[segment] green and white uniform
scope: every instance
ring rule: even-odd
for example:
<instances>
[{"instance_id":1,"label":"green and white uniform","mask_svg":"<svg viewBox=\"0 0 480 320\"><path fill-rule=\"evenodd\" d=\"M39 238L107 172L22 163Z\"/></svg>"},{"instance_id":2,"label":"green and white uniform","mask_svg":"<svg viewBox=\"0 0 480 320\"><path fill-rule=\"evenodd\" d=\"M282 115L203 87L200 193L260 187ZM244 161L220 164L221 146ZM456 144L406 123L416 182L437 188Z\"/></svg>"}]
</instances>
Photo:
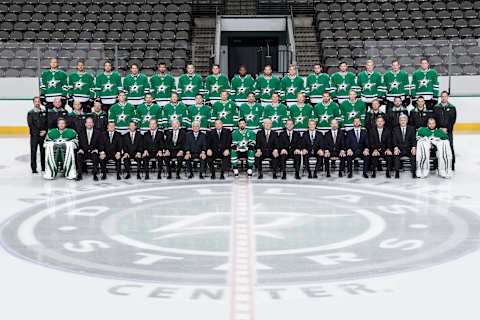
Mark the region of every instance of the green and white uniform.
<instances>
[{"instance_id":1,"label":"green and white uniform","mask_svg":"<svg viewBox=\"0 0 480 320\"><path fill-rule=\"evenodd\" d=\"M317 121L317 129L324 131L329 130L331 126L330 124L333 119L337 119L341 123L342 118L341 111L337 103L331 100L326 104L322 101L314 106L314 114Z\"/></svg>"},{"instance_id":2,"label":"green and white uniform","mask_svg":"<svg viewBox=\"0 0 480 320\"><path fill-rule=\"evenodd\" d=\"M273 75L267 78L265 75L260 75L257 79L255 86L255 92L257 96L257 100L260 100L261 104L264 106L271 104L272 100L271 99L273 93L275 92L280 93L281 88L280 81L277 77Z\"/></svg>"},{"instance_id":3,"label":"green and white uniform","mask_svg":"<svg viewBox=\"0 0 480 320\"><path fill-rule=\"evenodd\" d=\"M212 123L216 120L222 120L224 127L229 128L237 127L237 123L239 119L237 109L237 107L233 101L229 100L226 102L218 101L213 104L212 111Z\"/></svg>"},{"instance_id":4,"label":"green and white uniform","mask_svg":"<svg viewBox=\"0 0 480 320\"><path fill-rule=\"evenodd\" d=\"M220 96L221 92L227 90L230 94L230 84L228 78L222 74L216 75L210 74L206 79L204 84L205 100L208 101L212 106L216 102L220 100Z\"/></svg>"},{"instance_id":5,"label":"green and white uniform","mask_svg":"<svg viewBox=\"0 0 480 320\"><path fill-rule=\"evenodd\" d=\"M362 100L357 98L354 102L348 99L343 102L340 106L341 113L342 117L342 125L345 129L349 130L349 129L353 128L353 122L354 118L359 117L361 120L361 125L364 129L365 125L366 105Z\"/></svg>"},{"instance_id":6,"label":"green and white uniform","mask_svg":"<svg viewBox=\"0 0 480 320\"><path fill-rule=\"evenodd\" d=\"M137 75L130 74L126 76L123 80L123 88L127 94L128 102L135 106L139 105L144 102L144 95L150 91L150 87L148 79L146 75L142 73L138 73Z\"/></svg>"},{"instance_id":7,"label":"green and white uniform","mask_svg":"<svg viewBox=\"0 0 480 320\"><path fill-rule=\"evenodd\" d=\"M263 106L259 103L254 102L253 105L247 102L241 105L239 109L239 119L245 119L247 128L251 130L255 131L259 129L263 120L263 110L264 110Z\"/></svg>"},{"instance_id":8,"label":"green and white uniform","mask_svg":"<svg viewBox=\"0 0 480 320\"><path fill-rule=\"evenodd\" d=\"M105 72L99 73L95 79L95 83L96 97L100 99L101 103L107 105L113 105L116 101L119 92L123 90L121 77L119 73L115 71L108 73Z\"/></svg>"},{"instance_id":9,"label":"green and white uniform","mask_svg":"<svg viewBox=\"0 0 480 320\"><path fill-rule=\"evenodd\" d=\"M307 77L305 90L308 97L310 97L310 104L317 104L321 102L323 93L326 91L330 92L330 78L328 74L324 73L317 74L313 73Z\"/></svg>"},{"instance_id":10,"label":"green and white uniform","mask_svg":"<svg viewBox=\"0 0 480 320\"><path fill-rule=\"evenodd\" d=\"M151 91L152 95L156 102L159 106L163 106L170 102L171 94L176 91L175 80L170 74L163 74L155 73L150 79L150 83Z\"/></svg>"},{"instance_id":11,"label":"green and white uniform","mask_svg":"<svg viewBox=\"0 0 480 320\"><path fill-rule=\"evenodd\" d=\"M233 169L238 168L238 153L243 152L247 152L247 165L249 169L253 168L255 152L254 149L256 141L256 134L252 130L246 129L242 131L238 128L232 132L232 140L231 163Z\"/></svg>"},{"instance_id":12,"label":"green and white uniform","mask_svg":"<svg viewBox=\"0 0 480 320\"><path fill-rule=\"evenodd\" d=\"M386 99L392 103L396 97L400 97L403 101L407 95L410 95L410 91L411 87L408 75L404 70L400 70L395 73L390 69L384 74L383 78L384 84L386 88Z\"/></svg>"},{"instance_id":13,"label":"green and white uniform","mask_svg":"<svg viewBox=\"0 0 480 320\"><path fill-rule=\"evenodd\" d=\"M195 105L195 97L198 93L203 94L203 81L200 75L195 73L191 75L187 74L182 74L179 79L177 88L177 92L182 102L186 105Z\"/></svg>"},{"instance_id":14,"label":"green and white uniform","mask_svg":"<svg viewBox=\"0 0 480 320\"><path fill-rule=\"evenodd\" d=\"M190 124L196 121L200 123L200 130L205 131L207 131L210 126L211 128L211 120L212 116L211 107L204 104L200 105L194 105L188 106L188 116L190 120Z\"/></svg>"},{"instance_id":15,"label":"green and white uniform","mask_svg":"<svg viewBox=\"0 0 480 320\"><path fill-rule=\"evenodd\" d=\"M138 122L138 127L142 133L143 133L149 130L149 123L152 119L156 120L158 124L161 124L162 118L162 112L161 108L158 104L154 103L149 105L144 102L136 108L136 118Z\"/></svg>"},{"instance_id":16,"label":"green and white uniform","mask_svg":"<svg viewBox=\"0 0 480 320\"><path fill-rule=\"evenodd\" d=\"M172 129L172 122L175 120L179 121L180 125L180 128L189 128L191 125L190 120L188 117L187 109L186 105L182 102L177 102L174 106L171 102L163 107L162 118L162 125L164 129Z\"/></svg>"},{"instance_id":17,"label":"green and white uniform","mask_svg":"<svg viewBox=\"0 0 480 320\"><path fill-rule=\"evenodd\" d=\"M75 150L78 146L78 136L74 129L66 128L61 132L57 127L52 129L48 130L44 143L46 159L46 165L44 177L46 179L51 180L55 178L59 171L63 171L66 178L71 180L76 179L77 175L75 160Z\"/></svg>"},{"instance_id":18,"label":"green and white uniform","mask_svg":"<svg viewBox=\"0 0 480 320\"><path fill-rule=\"evenodd\" d=\"M337 72L332 75L330 80L331 86L331 92L332 98L336 98L339 104L348 99L348 96L351 89L356 90L358 96L360 96L360 89L356 82L355 76L352 72L348 71L345 73Z\"/></svg>"},{"instance_id":19,"label":"green and white uniform","mask_svg":"<svg viewBox=\"0 0 480 320\"><path fill-rule=\"evenodd\" d=\"M131 103L127 102L125 104L117 103L113 105L110 109L108 114L109 118L109 122L114 122L116 126L116 130L122 134L127 132L130 121L137 121L136 113L135 108Z\"/></svg>"},{"instance_id":20,"label":"green and white uniform","mask_svg":"<svg viewBox=\"0 0 480 320\"><path fill-rule=\"evenodd\" d=\"M281 130L285 127L285 123L288 118L288 109L286 105L280 103L276 105L271 104L267 105L264 109L263 119L270 119L272 122L272 130L277 131Z\"/></svg>"},{"instance_id":21,"label":"green and white uniform","mask_svg":"<svg viewBox=\"0 0 480 320\"><path fill-rule=\"evenodd\" d=\"M305 103L301 105L297 103L289 107L289 117L294 123L294 128L298 131L303 132L308 129L308 122L311 120L315 120L314 112L313 111L313 107L309 104Z\"/></svg>"},{"instance_id":22,"label":"green and white uniform","mask_svg":"<svg viewBox=\"0 0 480 320\"><path fill-rule=\"evenodd\" d=\"M68 96L81 102L86 102L94 98L95 92L94 77L89 73L85 72L81 73L79 72L75 72L70 74L68 78L68 89L69 87Z\"/></svg>"},{"instance_id":23,"label":"green and white uniform","mask_svg":"<svg viewBox=\"0 0 480 320\"><path fill-rule=\"evenodd\" d=\"M255 81L251 75L247 74L243 78L239 75L235 75L231 83L231 97L235 102L238 107L247 102L247 98L249 93L255 91Z\"/></svg>"},{"instance_id":24,"label":"green and white uniform","mask_svg":"<svg viewBox=\"0 0 480 320\"><path fill-rule=\"evenodd\" d=\"M358 74L357 79L357 84L361 91L361 96L362 100L366 103L370 103L374 100L378 98L383 98L386 93L386 88L383 82L382 76L379 72L374 70L373 72L369 73L365 70Z\"/></svg>"},{"instance_id":25,"label":"green and white uniform","mask_svg":"<svg viewBox=\"0 0 480 320\"><path fill-rule=\"evenodd\" d=\"M432 130L427 127L422 127L417 130L416 164L417 166L416 173L417 177L422 178L427 177L430 171L430 151L433 144L436 148L436 155L438 163L438 173L441 177L448 178L452 176L452 163L453 157L448 135L442 129L434 129Z\"/></svg>"},{"instance_id":26,"label":"green and white uniform","mask_svg":"<svg viewBox=\"0 0 480 320\"><path fill-rule=\"evenodd\" d=\"M423 96L426 101L434 99L438 99L439 93L439 87L438 76L437 72L433 69L424 70L418 69L412 74L411 93L412 97L418 98L419 96Z\"/></svg>"},{"instance_id":27,"label":"green and white uniform","mask_svg":"<svg viewBox=\"0 0 480 320\"><path fill-rule=\"evenodd\" d=\"M281 93L282 99L287 106L291 106L297 102L297 95L305 91L303 78L297 75L292 78L288 74L282 78L281 83Z\"/></svg>"},{"instance_id":28,"label":"green and white uniform","mask_svg":"<svg viewBox=\"0 0 480 320\"><path fill-rule=\"evenodd\" d=\"M46 98L46 102L53 102L55 98L60 97L66 97L68 92L68 84L67 77L66 73L62 70L58 69L50 69L42 72L40 80L40 94Z\"/></svg>"}]
</instances>

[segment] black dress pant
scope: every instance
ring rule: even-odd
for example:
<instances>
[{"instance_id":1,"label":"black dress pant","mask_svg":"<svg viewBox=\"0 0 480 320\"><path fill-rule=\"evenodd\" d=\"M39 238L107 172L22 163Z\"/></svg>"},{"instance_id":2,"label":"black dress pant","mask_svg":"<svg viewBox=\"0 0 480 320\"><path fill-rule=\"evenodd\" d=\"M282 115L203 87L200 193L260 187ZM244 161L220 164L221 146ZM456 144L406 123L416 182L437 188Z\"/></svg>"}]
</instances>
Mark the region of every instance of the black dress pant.
<instances>
[{"instance_id":1,"label":"black dress pant","mask_svg":"<svg viewBox=\"0 0 480 320\"><path fill-rule=\"evenodd\" d=\"M180 150L174 151L176 150L170 150L170 156L165 156L164 158L167 171L168 175L170 176L172 172L172 160L176 158L176 175L180 175L181 170L184 158L184 156L177 156L178 151Z\"/></svg>"},{"instance_id":2,"label":"black dress pant","mask_svg":"<svg viewBox=\"0 0 480 320\"><path fill-rule=\"evenodd\" d=\"M308 174L312 173L311 172L310 163L310 158L316 158L314 173L317 173L318 171L322 171L323 167L324 158L315 153L307 153L307 154L303 156L303 160L305 169L306 169Z\"/></svg>"},{"instance_id":3,"label":"black dress pant","mask_svg":"<svg viewBox=\"0 0 480 320\"><path fill-rule=\"evenodd\" d=\"M191 156L187 161L186 159L186 164L190 174L193 174L193 170L192 163L194 160L198 159L200 164L200 174L204 175L205 171L206 158L205 160L200 158L200 154L192 153L191 152Z\"/></svg>"},{"instance_id":4,"label":"black dress pant","mask_svg":"<svg viewBox=\"0 0 480 320\"><path fill-rule=\"evenodd\" d=\"M77 162L77 166L80 176L83 170L82 171L83 166L84 168L85 160L92 160L93 164L93 168L92 171L95 176L98 172L99 156L98 152L90 152L86 151L88 152L77 152L77 159L76 157Z\"/></svg>"},{"instance_id":5,"label":"black dress pant","mask_svg":"<svg viewBox=\"0 0 480 320\"><path fill-rule=\"evenodd\" d=\"M138 169L137 170L137 175L139 175L142 170L142 158L140 157L135 157L135 155L131 155L127 158L126 158L123 160L126 172L129 173L131 172L131 161L134 160L137 162Z\"/></svg>"},{"instance_id":6,"label":"black dress pant","mask_svg":"<svg viewBox=\"0 0 480 320\"><path fill-rule=\"evenodd\" d=\"M361 158L363 161L363 174L367 174L369 166L369 160L370 160L369 156L362 155L364 154L360 152L356 152L351 156L347 156L347 168L349 173L351 173L353 170L353 160L357 158Z\"/></svg>"},{"instance_id":7,"label":"black dress pant","mask_svg":"<svg viewBox=\"0 0 480 320\"><path fill-rule=\"evenodd\" d=\"M217 159L221 159L221 172L222 174L228 169L229 165L229 156L224 156L223 153L216 153L214 152L212 156L207 158L207 161L210 168L211 174L214 175L215 173L215 166L214 161Z\"/></svg>"},{"instance_id":8,"label":"black dress pant","mask_svg":"<svg viewBox=\"0 0 480 320\"><path fill-rule=\"evenodd\" d=\"M281 170L284 174L286 171L286 161L289 159L293 159L294 163L294 165L295 173L299 173L300 169L301 155L299 154L295 154L293 153L295 152L291 151L286 155L281 155L279 156L280 160L280 164Z\"/></svg>"},{"instance_id":9,"label":"black dress pant","mask_svg":"<svg viewBox=\"0 0 480 320\"><path fill-rule=\"evenodd\" d=\"M376 173L377 169L377 166L381 166L381 164L380 160L383 159L386 161L387 169L386 167L387 172L390 172L392 168L392 156L384 155L386 154L382 154L379 156L373 156L372 154L371 158L373 173Z\"/></svg>"},{"instance_id":10,"label":"black dress pant","mask_svg":"<svg viewBox=\"0 0 480 320\"><path fill-rule=\"evenodd\" d=\"M121 160L119 159L117 159L113 156L109 157L108 155L105 159L101 160L100 159L101 172L106 175L107 171L107 163L109 160L113 160L115 162L115 166L117 174L120 174L121 170Z\"/></svg>"},{"instance_id":11,"label":"black dress pant","mask_svg":"<svg viewBox=\"0 0 480 320\"><path fill-rule=\"evenodd\" d=\"M276 173L278 168L278 158L273 157L272 153L273 152L269 150L264 152L262 149L262 155L259 157L255 157L255 166L256 166L259 173L261 173L263 170L262 163L264 159L270 158L271 160L271 164L273 172Z\"/></svg>"},{"instance_id":12,"label":"black dress pant","mask_svg":"<svg viewBox=\"0 0 480 320\"><path fill-rule=\"evenodd\" d=\"M325 170L329 175L330 171L331 162L336 161L331 159L333 158L339 158L340 164L339 168L339 172L341 172L343 173L345 169L345 165L346 157L340 157L339 153L337 152L330 152L330 156L328 157L324 157L324 160Z\"/></svg>"},{"instance_id":13,"label":"black dress pant","mask_svg":"<svg viewBox=\"0 0 480 320\"><path fill-rule=\"evenodd\" d=\"M157 153L158 151L157 152L151 151L153 152L149 152L149 156L144 157L143 160L143 167L145 171L145 174L148 175L149 173L150 165L149 167L150 160L155 159L156 159L158 166L158 176L162 175L161 174L163 164L163 158L159 156L151 156Z\"/></svg>"},{"instance_id":14,"label":"black dress pant","mask_svg":"<svg viewBox=\"0 0 480 320\"><path fill-rule=\"evenodd\" d=\"M44 143L45 138L37 135L30 135L30 151L31 159L30 163L32 172L37 170L37 150L40 149L40 158L41 170L45 172L45 150L43 145Z\"/></svg>"},{"instance_id":15,"label":"black dress pant","mask_svg":"<svg viewBox=\"0 0 480 320\"><path fill-rule=\"evenodd\" d=\"M401 166L401 158L404 157L408 157L410 162L411 170L412 173L415 173L416 169L416 157L411 154L410 150L400 150L400 154L394 156L394 165L395 171L399 171Z\"/></svg>"}]
</instances>

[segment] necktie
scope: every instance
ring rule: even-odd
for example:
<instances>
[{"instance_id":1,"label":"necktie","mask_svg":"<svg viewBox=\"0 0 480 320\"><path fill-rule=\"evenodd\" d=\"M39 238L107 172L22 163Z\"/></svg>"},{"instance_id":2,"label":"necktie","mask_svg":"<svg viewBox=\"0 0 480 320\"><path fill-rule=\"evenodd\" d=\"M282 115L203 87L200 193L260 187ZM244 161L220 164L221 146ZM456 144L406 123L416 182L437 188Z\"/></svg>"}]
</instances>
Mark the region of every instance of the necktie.
<instances>
[{"instance_id":1,"label":"necktie","mask_svg":"<svg viewBox=\"0 0 480 320\"><path fill-rule=\"evenodd\" d=\"M359 130L355 130L356 134L357 143L359 143L360 137L360 131Z\"/></svg>"},{"instance_id":2,"label":"necktie","mask_svg":"<svg viewBox=\"0 0 480 320\"><path fill-rule=\"evenodd\" d=\"M381 144L382 140L382 130L378 130L379 141Z\"/></svg>"},{"instance_id":3,"label":"necktie","mask_svg":"<svg viewBox=\"0 0 480 320\"><path fill-rule=\"evenodd\" d=\"M113 139L113 132L111 132L109 133L110 143L112 143Z\"/></svg>"},{"instance_id":4,"label":"necktie","mask_svg":"<svg viewBox=\"0 0 480 320\"><path fill-rule=\"evenodd\" d=\"M176 145L177 141L177 130L174 130L173 135L173 136L172 140L174 145Z\"/></svg>"},{"instance_id":5,"label":"necktie","mask_svg":"<svg viewBox=\"0 0 480 320\"><path fill-rule=\"evenodd\" d=\"M154 141L155 139L155 133L156 135L155 131L151 131L152 140Z\"/></svg>"},{"instance_id":6,"label":"necktie","mask_svg":"<svg viewBox=\"0 0 480 320\"><path fill-rule=\"evenodd\" d=\"M131 141L133 145L134 142L134 134L132 131L131 136Z\"/></svg>"},{"instance_id":7,"label":"necktie","mask_svg":"<svg viewBox=\"0 0 480 320\"><path fill-rule=\"evenodd\" d=\"M221 138L221 130L217 130L218 139L220 140Z\"/></svg>"},{"instance_id":8,"label":"necktie","mask_svg":"<svg viewBox=\"0 0 480 320\"><path fill-rule=\"evenodd\" d=\"M314 133L312 132L311 131L310 136L311 144L313 144L314 138Z\"/></svg>"},{"instance_id":9,"label":"necktie","mask_svg":"<svg viewBox=\"0 0 480 320\"><path fill-rule=\"evenodd\" d=\"M334 145L336 143L337 133L335 129L333 132L333 139Z\"/></svg>"},{"instance_id":10,"label":"necktie","mask_svg":"<svg viewBox=\"0 0 480 320\"><path fill-rule=\"evenodd\" d=\"M290 132L288 132L289 140L290 143L292 140L292 133Z\"/></svg>"},{"instance_id":11,"label":"necktie","mask_svg":"<svg viewBox=\"0 0 480 320\"><path fill-rule=\"evenodd\" d=\"M269 138L269 136L270 132L268 131L266 131L266 140L268 144Z\"/></svg>"},{"instance_id":12,"label":"necktie","mask_svg":"<svg viewBox=\"0 0 480 320\"><path fill-rule=\"evenodd\" d=\"M90 146L91 140L92 132L89 128L88 133L87 137L88 135L88 143Z\"/></svg>"},{"instance_id":13,"label":"necktie","mask_svg":"<svg viewBox=\"0 0 480 320\"><path fill-rule=\"evenodd\" d=\"M199 133L195 133L194 135L195 139L196 142L198 135L198 134Z\"/></svg>"},{"instance_id":14,"label":"necktie","mask_svg":"<svg viewBox=\"0 0 480 320\"><path fill-rule=\"evenodd\" d=\"M405 140L405 129L406 128L402 127L402 138L404 142Z\"/></svg>"}]
</instances>

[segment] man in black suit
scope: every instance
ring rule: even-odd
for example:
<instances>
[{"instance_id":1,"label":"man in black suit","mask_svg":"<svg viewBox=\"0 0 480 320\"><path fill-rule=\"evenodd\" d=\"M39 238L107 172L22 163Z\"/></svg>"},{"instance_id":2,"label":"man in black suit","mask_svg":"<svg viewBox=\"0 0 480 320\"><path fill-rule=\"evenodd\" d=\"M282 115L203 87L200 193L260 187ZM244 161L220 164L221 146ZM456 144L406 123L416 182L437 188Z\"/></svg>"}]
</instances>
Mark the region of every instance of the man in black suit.
<instances>
[{"instance_id":1,"label":"man in black suit","mask_svg":"<svg viewBox=\"0 0 480 320\"><path fill-rule=\"evenodd\" d=\"M192 160L198 159L200 163L200 169L199 178L204 179L205 166L207 157L206 153L207 149L207 143L206 134L200 131L200 124L197 120L192 123L192 130L187 133L185 147L185 158L189 172L189 179L193 178L194 174L193 175Z\"/></svg>"},{"instance_id":2,"label":"man in black suit","mask_svg":"<svg viewBox=\"0 0 480 320\"><path fill-rule=\"evenodd\" d=\"M290 119L286 121L286 128L280 132L278 140L278 147L280 154L280 165L282 173L282 179L285 180L286 178L286 162L288 158L293 158L294 162L295 176L296 179L300 179L300 173L299 175L301 158L303 146L303 142L300 133L294 130L294 121Z\"/></svg>"},{"instance_id":3,"label":"man in black suit","mask_svg":"<svg viewBox=\"0 0 480 320\"><path fill-rule=\"evenodd\" d=\"M324 137L321 132L316 130L316 121L310 120L308 123L308 131L304 132L302 138L302 146L303 162L308 174L308 179L314 178L318 178L317 171L322 171L324 156L324 152L323 148L324 142ZM316 162L314 171L312 176L309 162L312 157L316 158Z\"/></svg>"},{"instance_id":4,"label":"man in black suit","mask_svg":"<svg viewBox=\"0 0 480 320\"><path fill-rule=\"evenodd\" d=\"M353 174L353 160L356 158L361 158L363 161L363 177L368 179L369 157L369 153L368 134L366 130L361 127L361 118L354 118L353 123L353 129L347 132L346 141L348 178L352 178Z\"/></svg>"},{"instance_id":5,"label":"man in black suit","mask_svg":"<svg viewBox=\"0 0 480 320\"><path fill-rule=\"evenodd\" d=\"M162 166L163 158L163 151L165 147L164 135L162 131L158 130L158 124L156 119L151 119L149 122L149 130L145 131L143 135L144 149L142 157L143 159L143 167L145 171L145 180L149 180L149 165L151 159L156 159L157 161L158 172L157 179L161 179Z\"/></svg>"},{"instance_id":6,"label":"man in black suit","mask_svg":"<svg viewBox=\"0 0 480 320\"><path fill-rule=\"evenodd\" d=\"M171 168L171 162L172 158L175 158L177 163L176 168L176 179L181 179L180 174L185 154L185 150L186 134L184 130L180 129L180 124L178 120L174 120L172 123L172 129L168 131L166 136L164 156L165 162L167 169L167 179L172 179Z\"/></svg>"},{"instance_id":7,"label":"man in black suit","mask_svg":"<svg viewBox=\"0 0 480 320\"><path fill-rule=\"evenodd\" d=\"M137 130L137 126L135 121L130 121L129 126L127 133L123 135L122 143L123 157L122 157L124 164L126 173L125 179L129 179L131 170L131 160L134 159L137 164L137 179L141 179L142 156L144 149L143 136Z\"/></svg>"},{"instance_id":8,"label":"man in black suit","mask_svg":"<svg viewBox=\"0 0 480 320\"><path fill-rule=\"evenodd\" d=\"M372 178L376 178L376 173L377 167L380 163L380 158L385 159L387 164L386 177L390 179L390 174L392 162L392 150L391 152L392 144L391 131L385 127L385 119L382 117L378 117L376 121L376 127L369 132L369 141L371 157L372 165L373 169Z\"/></svg>"},{"instance_id":9,"label":"man in black suit","mask_svg":"<svg viewBox=\"0 0 480 320\"><path fill-rule=\"evenodd\" d=\"M263 172L262 163L265 158L270 158L272 168L273 172L273 178L276 179L277 177L278 160L279 154L277 146L278 142L278 134L272 130L272 121L268 118L264 120L263 125L263 129L258 131L256 135L256 143L255 164L257 168L258 172L258 179L263 179Z\"/></svg>"},{"instance_id":10,"label":"man in black suit","mask_svg":"<svg viewBox=\"0 0 480 320\"><path fill-rule=\"evenodd\" d=\"M325 133L324 140L324 160L327 177L330 177L330 166L331 158L335 157L340 159L339 173L339 177L343 177L343 173L345 168L345 161L346 157L345 146L345 135L342 129L339 128L338 120L334 119L331 122L331 128Z\"/></svg>"},{"instance_id":11,"label":"man in black suit","mask_svg":"<svg viewBox=\"0 0 480 320\"><path fill-rule=\"evenodd\" d=\"M40 156L41 170L45 172L45 149L43 145L47 131L47 127L46 112L42 107L39 96L33 98L33 102L34 108L29 111L27 115L27 121L29 129L30 139L30 145L31 161L30 161L32 173L34 174L38 173L37 168L37 150L40 149Z\"/></svg>"},{"instance_id":12,"label":"man in black suit","mask_svg":"<svg viewBox=\"0 0 480 320\"><path fill-rule=\"evenodd\" d=\"M64 106L62 99L58 97L54 99L53 104L53 108L49 109L48 110L46 115L48 128L49 129L57 128L57 122L59 118L68 119L68 112L64 109L63 104Z\"/></svg>"},{"instance_id":13,"label":"man in black suit","mask_svg":"<svg viewBox=\"0 0 480 320\"><path fill-rule=\"evenodd\" d=\"M77 176L77 180L82 180L82 173L85 167L85 160L90 159L93 163L93 180L98 182L97 172L98 174L99 152L101 145L102 139L101 132L95 129L93 119L90 117L88 117L85 122L85 128L78 133L79 145L77 152L77 165L78 171Z\"/></svg>"},{"instance_id":14,"label":"man in black suit","mask_svg":"<svg viewBox=\"0 0 480 320\"><path fill-rule=\"evenodd\" d=\"M399 179L399 171L401 163L401 157L408 157L410 162L412 178L416 178L416 131L414 127L407 125L408 121L408 116L400 116L399 121L399 127L394 128L392 133L393 137L393 152L394 156L395 178Z\"/></svg>"},{"instance_id":15,"label":"man in black suit","mask_svg":"<svg viewBox=\"0 0 480 320\"><path fill-rule=\"evenodd\" d=\"M115 122L109 122L107 126L107 131L103 135L101 150L99 156L102 175L100 180L105 180L107 176L107 163L109 159L115 161L115 165L117 176L117 180L121 180L121 161L122 141L122 137L120 133L116 131Z\"/></svg>"},{"instance_id":16,"label":"man in black suit","mask_svg":"<svg viewBox=\"0 0 480 320\"><path fill-rule=\"evenodd\" d=\"M223 128L223 124L221 120L215 120L215 128L210 131L207 136L207 160L210 167L211 173L211 179L215 179L215 169L214 160L221 159L221 170L220 179L225 179L224 173L227 169L229 165L230 150L229 149L232 143L231 131Z\"/></svg>"}]
</instances>

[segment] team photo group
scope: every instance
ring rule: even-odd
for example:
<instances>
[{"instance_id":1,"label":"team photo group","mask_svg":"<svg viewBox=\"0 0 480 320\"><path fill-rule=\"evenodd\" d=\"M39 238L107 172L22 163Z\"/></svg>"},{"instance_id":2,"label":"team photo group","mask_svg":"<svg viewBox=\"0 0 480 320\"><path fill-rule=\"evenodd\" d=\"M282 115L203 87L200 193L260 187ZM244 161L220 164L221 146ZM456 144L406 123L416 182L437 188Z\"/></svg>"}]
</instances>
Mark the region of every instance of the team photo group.
<instances>
[{"instance_id":1,"label":"team photo group","mask_svg":"<svg viewBox=\"0 0 480 320\"><path fill-rule=\"evenodd\" d=\"M138 65L132 64L128 73L123 79L108 60L104 64L104 70L95 76L87 72L84 60L77 61L77 71L67 74L60 68L58 59L50 59L50 69L43 71L40 80L40 94L33 99L33 107L26 115L30 132L31 170L37 174L38 158L44 179L53 179L61 173L68 179L79 180L90 170L95 181L107 179L108 172L116 171L116 179L129 179L135 172L137 179L163 178L172 179L193 178L197 171L199 178L224 179L230 171L237 178L244 169L247 176L262 179L266 168L274 179L287 179L287 172L294 171L294 178L328 178L334 173L351 179L358 168L364 178L376 178L378 171L384 171L387 178L399 178L402 171L414 178L425 178L430 174L432 165L438 175L445 178L452 177L455 166L453 131L456 120L456 108L450 103L448 91L440 92L437 74L426 58L420 58L418 69L411 75L402 70L398 60L393 60L391 67L384 75L376 70L373 60L368 60L363 70L355 74L344 61L339 63L338 71L331 75L323 72L320 65L314 65L310 75L301 78L295 65L289 65L287 74L281 78L274 75L269 64L255 80L242 65L231 80L222 73L219 65L213 65L210 76L203 79L191 64L186 66L186 72L177 79L170 75L164 62L159 64L157 73L149 77L142 73Z\"/></svg>"}]
</instances>

